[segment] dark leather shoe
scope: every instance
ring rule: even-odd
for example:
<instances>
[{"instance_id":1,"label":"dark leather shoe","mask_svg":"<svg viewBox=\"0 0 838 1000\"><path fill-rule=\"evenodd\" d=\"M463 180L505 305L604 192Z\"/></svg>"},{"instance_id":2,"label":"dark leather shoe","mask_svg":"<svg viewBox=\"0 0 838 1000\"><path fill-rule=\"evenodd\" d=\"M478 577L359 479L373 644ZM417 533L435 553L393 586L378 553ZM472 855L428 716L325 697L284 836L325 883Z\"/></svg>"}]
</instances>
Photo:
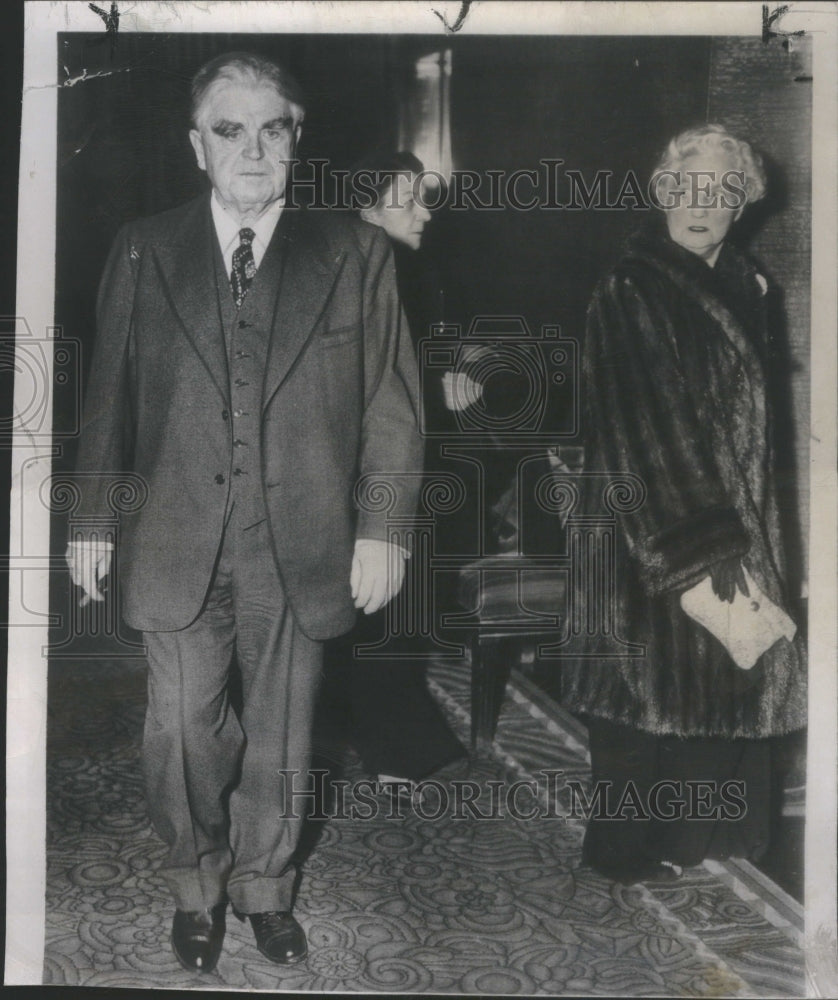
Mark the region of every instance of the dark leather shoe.
<instances>
[{"instance_id":1,"label":"dark leather shoe","mask_svg":"<svg viewBox=\"0 0 838 1000\"><path fill-rule=\"evenodd\" d=\"M305 959L307 954L307 943L304 930L289 911L247 914L255 935L257 947L260 953L274 963L282 965L290 965L298 963ZM242 920L243 915L236 913Z\"/></svg>"},{"instance_id":2,"label":"dark leather shoe","mask_svg":"<svg viewBox=\"0 0 838 1000\"><path fill-rule=\"evenodd\" d=\"M222 948L225 932L225 903L219 903L215 908L196 911L176 910L173 921L171 938L173 950L180 964L187 970L209 973L215 968Z\"/></svg>"}]
</instances>

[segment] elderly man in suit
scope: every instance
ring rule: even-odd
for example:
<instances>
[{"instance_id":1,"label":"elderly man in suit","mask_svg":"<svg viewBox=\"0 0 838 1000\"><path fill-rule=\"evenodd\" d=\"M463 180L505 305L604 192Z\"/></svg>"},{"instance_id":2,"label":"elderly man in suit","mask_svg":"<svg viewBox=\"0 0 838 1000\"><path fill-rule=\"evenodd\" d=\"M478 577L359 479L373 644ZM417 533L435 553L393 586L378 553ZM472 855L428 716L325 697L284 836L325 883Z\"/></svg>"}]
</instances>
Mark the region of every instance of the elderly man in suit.
<instances>
[{"instance_id":1,"label":"elderly man in suit","mask_svg":"<svg viewBox=\"0 0 838 1000\"><path fill-rule=\"evenodd\" d=\"M313 706L320 675L322 642L351 628L358 607L372 614L402 586L404 550L388 542L387 514L412 517L421 462L415 360L400 306L389 244L383 232L343 213L300 210L284 204L287 175L300 134L304 108L297 83L279 65L248 53L230 53L205 64L193 80L191 144L213 192L174 210L126 225L115 240L102 280L97 307L98 338L90 375L78 463L88 530L67 548L72 577L90 599L102 599L100 580L110 569L111 550L96 523L108 515L106 476L127 469L145 480L148 501L120 524L120 577L124 619L144 634L150 670L142 762L151 819L169 850L162 869L176 901L171 943L182 966L210 972L222 948L226 904L250 920L260 952L281 965L302 960L307 950L304 932L291 913L295 850L302 820L288 813L280 771L307 774ZM384 478L394 499L387 512L357 507L352 498L360 476ZM239 718L230 707L226 686L234 653L242 674L243 706Z\"/></svg>"}]
</instances>

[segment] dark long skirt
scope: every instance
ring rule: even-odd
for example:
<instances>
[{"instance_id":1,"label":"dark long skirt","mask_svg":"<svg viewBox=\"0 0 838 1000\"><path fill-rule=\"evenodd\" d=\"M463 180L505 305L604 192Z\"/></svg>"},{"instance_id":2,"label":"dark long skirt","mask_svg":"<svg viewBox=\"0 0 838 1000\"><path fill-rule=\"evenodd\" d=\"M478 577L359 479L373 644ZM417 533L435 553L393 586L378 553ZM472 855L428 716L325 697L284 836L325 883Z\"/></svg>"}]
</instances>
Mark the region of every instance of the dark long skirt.
<instances>
[{"instance_id":1,"label":"dark long skirt","mask_svg":"<svg viewBox=\"0 0 838 1000\"><path fill-rule=\"evenodd\" d=\"M759 860L768 848L771 808L770 741L759 740L657 736L598 718L588 717L593 784L603 783L599 800L594 794L583 847L583 862L610 878L624 882L640 881L657 863L668 862L685 867L700 864L702 860L738 857Z\"/></svg>"}]
</instances>

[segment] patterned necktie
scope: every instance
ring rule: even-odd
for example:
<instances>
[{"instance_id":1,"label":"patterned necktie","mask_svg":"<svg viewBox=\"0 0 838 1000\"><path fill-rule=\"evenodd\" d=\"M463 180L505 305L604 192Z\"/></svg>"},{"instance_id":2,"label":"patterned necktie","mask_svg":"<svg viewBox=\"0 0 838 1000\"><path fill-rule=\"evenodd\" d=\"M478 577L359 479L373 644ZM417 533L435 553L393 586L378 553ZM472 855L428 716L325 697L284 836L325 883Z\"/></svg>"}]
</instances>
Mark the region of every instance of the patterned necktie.
<instances>
[{"instance_id":1,"label":"patterned necktie","mask_svg":"<svg viewBox=\"0 0 838 1000\"><path fill-rule=\"evenodd\" d=\"M231 284L236 307L240 308L250 285L256 273L256 266L252 248L252 243L256 233L249 228L244 228L239 231L240 244L233 254L232 261Z\"/></svg>"}]
</instances>

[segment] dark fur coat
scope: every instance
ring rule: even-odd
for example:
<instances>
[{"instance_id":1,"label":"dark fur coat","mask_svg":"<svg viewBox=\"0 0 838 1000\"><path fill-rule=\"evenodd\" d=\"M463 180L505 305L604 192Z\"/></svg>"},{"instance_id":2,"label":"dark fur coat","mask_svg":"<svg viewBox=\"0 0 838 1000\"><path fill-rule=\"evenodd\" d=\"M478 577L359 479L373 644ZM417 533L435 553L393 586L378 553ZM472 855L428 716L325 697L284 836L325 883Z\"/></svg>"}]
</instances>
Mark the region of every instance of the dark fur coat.
<instances>
[{"instance_id":1,"label":"dark fur coat","mask_svg":"<svg viewBox=\"0 0 838 1000\"><path fill-rule=\"evenodd\" d=\"M633 238L621 262L598 286L589 309L583 367L587 471L635 474L646 484L646 501L634 512L616 516L614 628L621 639L646 646L645 657L597 658L597 638L586 640L586 656L565 665L563 689L568 708L652 732L690 736L767 737L802 728L806 719L806 672L804 642L780 639L748 673L735 666L720 643L680 609L679 594L707 575L708 567L728 557L740 557L755 581L774 602L788 609L783 581L784 565L773 479L771 412L765 390L766 332L763 282L747 257L726 243L714 269L670 240L663 227L654 226ZM582 500L590 514L602 514L601 483Z\"/></svg>"}]
</instances>

